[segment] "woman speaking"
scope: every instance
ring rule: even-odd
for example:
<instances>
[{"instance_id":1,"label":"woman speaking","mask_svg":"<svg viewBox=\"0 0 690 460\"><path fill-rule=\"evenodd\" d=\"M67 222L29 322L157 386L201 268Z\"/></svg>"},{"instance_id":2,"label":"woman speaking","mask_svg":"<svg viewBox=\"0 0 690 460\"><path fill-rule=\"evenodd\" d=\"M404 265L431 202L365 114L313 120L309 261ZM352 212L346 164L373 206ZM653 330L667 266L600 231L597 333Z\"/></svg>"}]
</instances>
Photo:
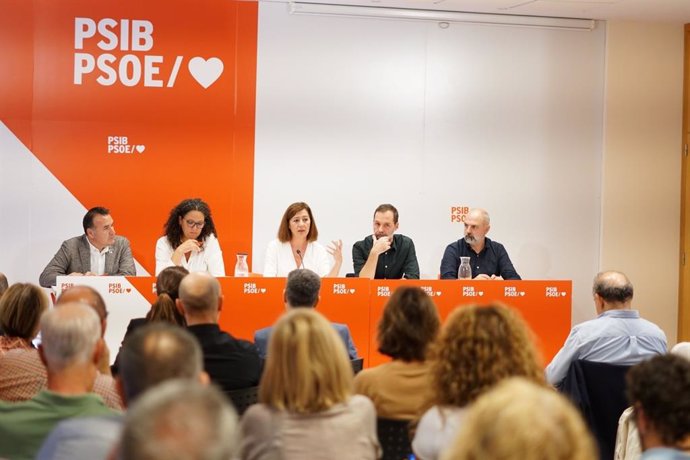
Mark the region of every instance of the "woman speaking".
<instances>
[{"instance_id":1,"label":"woman speaking","mask_svg":"<svg viewBox=\"0 0 690 460\"><path fill-rule=\"evenodd\" d=\"M269 243L265 256L264 277L284 277L291 271L298 268L308 268L322 277L337 277L342 264L342 240L335 241L327 248L317 242L318 232L310 207L305 202L297 202L288 206L282 218L278 233L278 238ZM332 264L330 255L336 262Z\"/></svg>"}]
</instances>

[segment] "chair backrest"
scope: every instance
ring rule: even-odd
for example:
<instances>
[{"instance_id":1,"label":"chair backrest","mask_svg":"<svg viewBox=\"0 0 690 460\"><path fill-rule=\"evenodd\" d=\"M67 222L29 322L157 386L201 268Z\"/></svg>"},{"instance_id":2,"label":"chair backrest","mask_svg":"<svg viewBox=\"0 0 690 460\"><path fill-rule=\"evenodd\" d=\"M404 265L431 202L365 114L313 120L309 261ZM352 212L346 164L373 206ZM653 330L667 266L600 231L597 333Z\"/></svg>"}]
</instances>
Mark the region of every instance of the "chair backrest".
<instances>
[{"instance_id":1,"label":"chair backrest","mask_svg":"<svg viewBox=\"0 0 690 460\"><path fill-rule=\"evenodd\" d=\"M258 403L258 386L255 386L236 390L228 391L225 394L232 402L237 412L240 416L252 405Z\"/></svg>"},{"instance_id":2,"label":"chair backrest","mask_svg":"<svg viewBox=\"0 0 690 460\"><path fill-rule=\"evenodd\" d=\"M351 360L351 364L353 369L354 374L356 374L363 370L363 363L364 359L362 358L359 358Z\"/></svg>"},{"instance_id":3,"label":"chair backrest","mask_svg":"<svg viewBox=\"0 0 690 460\"><path fill-rule=\"evenodd\" d=\"M407 460L412 452L409 434L409 420L399 420L393 419L377 418L377 435L383 451L381 460Z\"/></svg>"},{"instance_id":4,"label":"chair backrest","mask_svg":"<svg viewBox=\"0 0 690 460\"><path fill-rule=\"evenodd\" d=\"M568 396L579 409L597 441L601 459L611 460L614 455L617 427L619 418L628 405L625 393L626 386L625 377L631 366L615 365L581 360L577 360L571 364L565 379L559 389L563 393Z\"/></svg>"}]
</instances>

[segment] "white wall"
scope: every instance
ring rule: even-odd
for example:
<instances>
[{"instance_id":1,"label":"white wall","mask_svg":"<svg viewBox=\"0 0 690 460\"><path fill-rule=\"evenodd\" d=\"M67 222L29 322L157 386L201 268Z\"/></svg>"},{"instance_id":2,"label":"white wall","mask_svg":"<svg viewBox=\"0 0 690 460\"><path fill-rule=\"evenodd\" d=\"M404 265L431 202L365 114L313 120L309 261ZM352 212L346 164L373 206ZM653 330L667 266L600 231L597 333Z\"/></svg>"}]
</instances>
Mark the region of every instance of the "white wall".
<instances>
[{"instance_id":1,"label":"white wall","mask_svg":"<svg viewBox=\"0 0 690 460\"><path fill-rule=\"evenodd\" d=\"M591 316L590 285L599 263L600 204L605 30L601 24L593 33L455 24L444 30L434 23L347 18L290 16L284 3L260 3L255 164L254 271L261 271L266 244L274 237L284 209L293 201L307 201L313 208L323 242L342 237L347 251L343 273L352 271L350 247L370 232L373 209L382 202L391 202L401 210L400 231L414 238L422 273L435 278L445 246L461 236L461 224L450 222L450 206L482 206L492 214L492 230L489 236L505 244L520 274L527 279L573 279L575 292L573 319L577 321Z\"/></svg>"}]
</instances>

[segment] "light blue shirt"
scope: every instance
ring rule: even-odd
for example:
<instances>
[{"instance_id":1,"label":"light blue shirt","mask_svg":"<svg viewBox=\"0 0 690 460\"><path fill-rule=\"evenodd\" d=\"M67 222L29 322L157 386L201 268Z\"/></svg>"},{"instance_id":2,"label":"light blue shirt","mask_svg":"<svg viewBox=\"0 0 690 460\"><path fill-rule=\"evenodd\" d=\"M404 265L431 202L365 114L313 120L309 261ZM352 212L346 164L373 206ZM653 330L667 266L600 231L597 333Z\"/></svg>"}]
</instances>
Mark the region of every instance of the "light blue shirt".
<instances>
[{"instance_id":1,"label":"light blue shirt","mask_svg":"<svg viewBox=\"0 0 690 460\"><path fill-rule=\"evenodd\" d=\"M564 345L546 369L546 377L548 382L554 385L560 383L565 377L572 362L576 360L584 360L622 365L634 365L652 356L659 354L665 354L667 350L667 343L665 334L658 326L640 317L639 312L635 310L624 309L604 311L595 319L576 325L571 331Z\"/></svg>"},{"instance_id":2,"label":"light blue shirt","mask_svg":"<svg viewBox=\"0 0 690 460\"><path fill-rule=\"evenodd\" d=\"M71 418L60 422L45 440L35 460L106 460L118 442L124 423L124 415L114 415L112 416L88 417Z\"/></svg>"},{"instance_id":3,"label":"light blue shirt","mask_svg":"<svg viewBox=\"0 0 690 460\"><path fill-rule=\"evenodd\" d=\"M682 451L670 448L663 447L661 448L654 448L646 450L641 456L640 460L690 460L690 454Z\"/></svg>"}]
</instances>

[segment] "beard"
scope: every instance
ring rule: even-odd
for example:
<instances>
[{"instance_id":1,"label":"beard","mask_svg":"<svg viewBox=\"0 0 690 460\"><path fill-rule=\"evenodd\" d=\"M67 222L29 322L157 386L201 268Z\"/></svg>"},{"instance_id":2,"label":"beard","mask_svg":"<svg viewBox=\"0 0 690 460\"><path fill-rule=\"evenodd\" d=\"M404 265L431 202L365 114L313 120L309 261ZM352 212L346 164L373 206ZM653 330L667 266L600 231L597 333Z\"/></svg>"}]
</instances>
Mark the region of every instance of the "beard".
<instances>
[{"instance_id":1,"label":"beard","mask_svg":"<svg viewBox=\"0 0 690 460\"><path fill-rule=\"evenodd\" d=\"M471 245L477 243L478 241L476 237L472 235L465 235L464 239L466 243L467 243Z\"/></svg>"}]
</instances>

